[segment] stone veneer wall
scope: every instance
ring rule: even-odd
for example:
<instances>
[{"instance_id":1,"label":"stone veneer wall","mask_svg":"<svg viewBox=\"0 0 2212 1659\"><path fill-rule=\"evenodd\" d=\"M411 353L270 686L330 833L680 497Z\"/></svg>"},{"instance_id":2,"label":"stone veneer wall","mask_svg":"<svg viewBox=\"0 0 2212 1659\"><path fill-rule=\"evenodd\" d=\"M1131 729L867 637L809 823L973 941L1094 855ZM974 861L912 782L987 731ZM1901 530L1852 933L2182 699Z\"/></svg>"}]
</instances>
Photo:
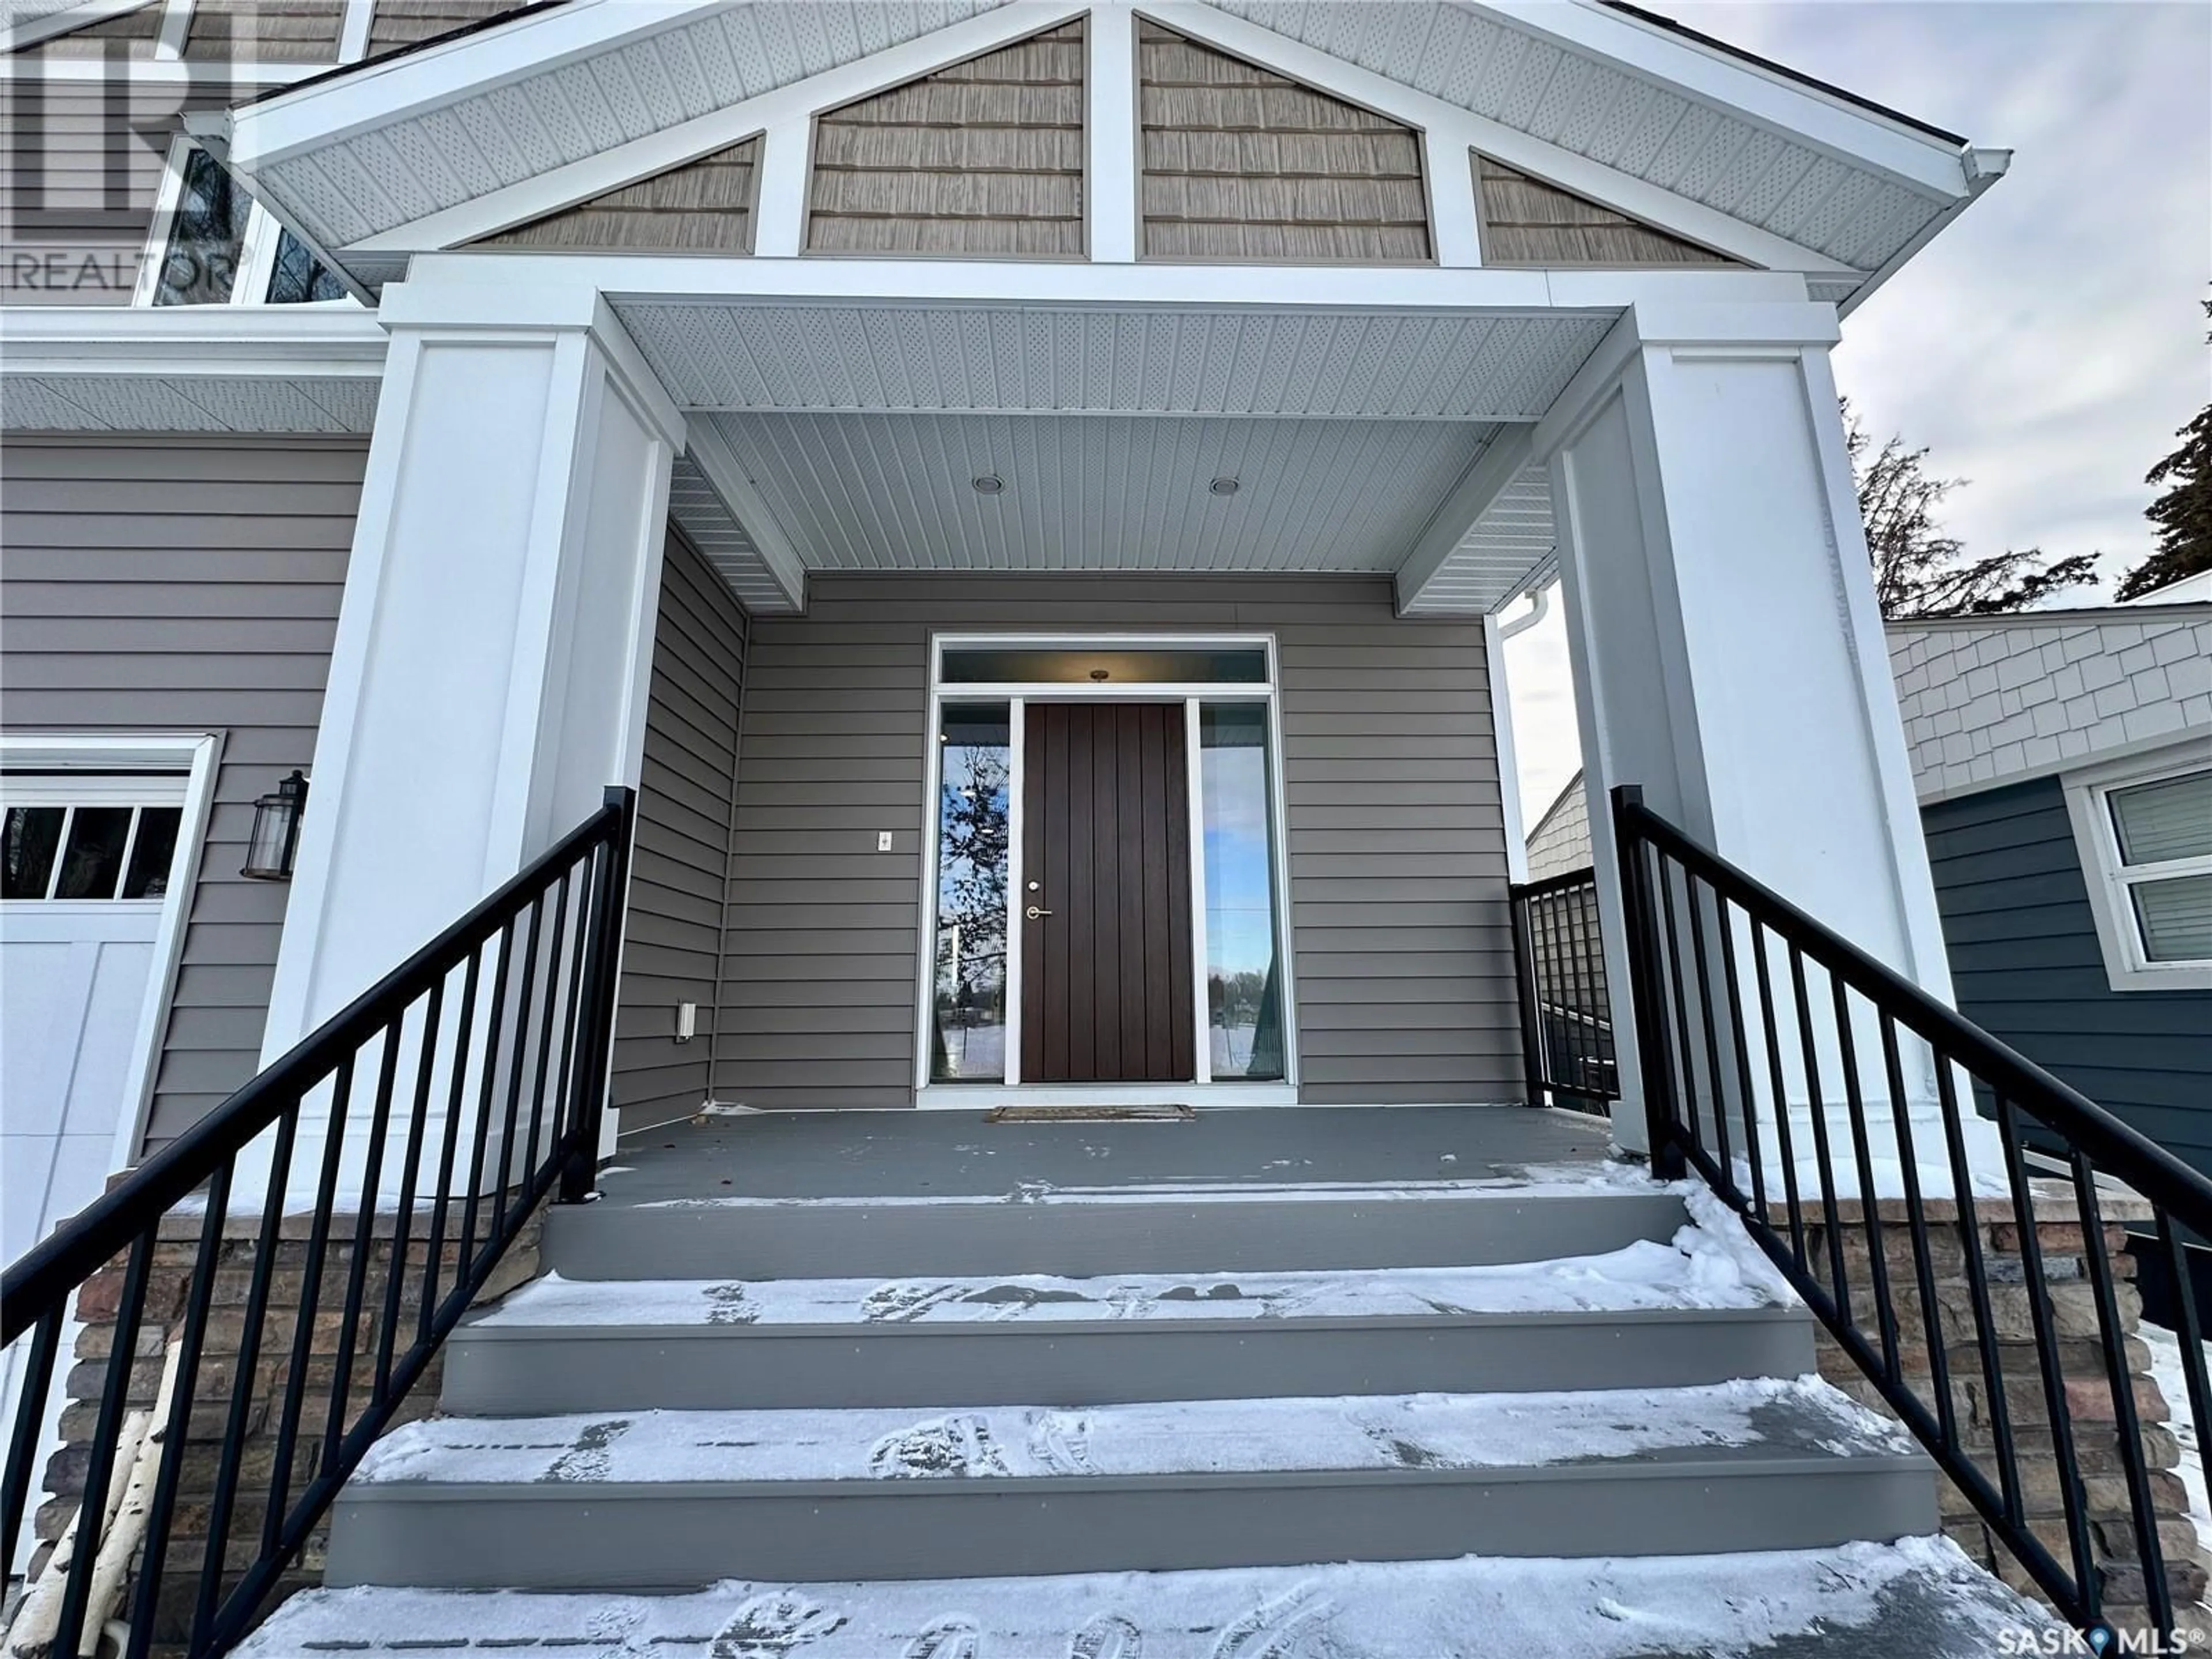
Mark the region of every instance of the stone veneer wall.
<instances>
[{"instance_id":1,"label":"stone veneer wall","mask_svg":"<svg viewBox=\"0 0 2212 1659\"><path fill-rule=\"evenodd\" d=\"M227 1221L187 1440L154 1638L157 1652L180 1648L187 1638L208 1534L216 1471L233 1398L261 1227L258 1215L234 1215ZM240 1486L229 1528L228 1590L258 1551L310 1244L311 1217L299 1213L283 1220L251 1387ZM46 1503L37 1510L34 1577L76 1510L82 1493L125 1275L121 1257L89 1279L78 1295L82 1328L67 1379L61 1446L48 1465ZM359 1217L341 1212L333 1219L316 1303L289 1493L294 1502L314 1475L328 1419ZM151 1408L159 1386L167 1342L179 1327L204 1225L199 1216L170 1216L157 1245L128 1397L132 1408ZM346 1421L357 1422L375 1370L377 1332L391 1285L394 1218L386 1213L373 1222ZM410 1225L394 1359L418 1328L431 1214L421 1210ZM489 1302L538 1274L543 1210L530 1219L475 1300ZM327 1526L318 1527L267 1606L321 1581ZM394 1425L430 1415L439 1401L443 1358L439 1356L398 1407ZM461 1206L454 1204L441 1253L441 1295L450 1291L459 1258ZM112 1617L127 1618L138 1576L134 1572ZM489 1224L489 1207L479 1208L478 1234Z\"/></svg>"},{"instance_id":2,"label":"stone veneer wall","mask_svg":"<svg viewBox=\"0 0 2212 1659\"><path fill-rule=\"evenodd\" d=\"M2121 1630L2148 1626L2142 1566L2136 1554L2117 1422L2076 1202L2063 1183L2036 1182L2034 1210L2078 1464L2082 1470L2095 1557L2106 1577L2106 1620ZM1990 1285L1990 1315L2021 1482L2025 1513L2035 1534L2062 1565L2070 1565L2061 1490L2020 1247L2021 1231L2009 1200L1981 1200L1974 1222ZM2148 1456L2166 1571L2181 1625L2212 1628L2212 1613L2203 1607L2209 1567L2177 1470L2180 1449L2168 1422L2188 1405L2165 1401L2149 1374L2149 1352L2136 1334L2142 1309L2122 1223L2149 1219L2150 1207L2136 1200L2100 1198L2106 1249L2113 1263L2144 1447ZM1997 1483L1990 1401L1957 1205L1931 1198L1923 1206L1930 1225L1929 1261L1951 1396L1965 1446L1994 1485ZM1936 1399L1926 1322L1902 1199L1877 1202L1888 1280L1897 1310L1900 1369L1912 1390L1933 1409ZM2037 1594L2025 1571L1978 1516L1962 1490L1947 1478L1941 1482L1942 1529L1969 1555L2021 1591ZM1839 1205L1838 1217L1856 1322L1872 1335L1872 1258L1862 1204ZM1870 1407L1893 1416L1871 1382L1824 1329L1818 1342L1822 1376ZM1816 1205L1806 1203L1807 1251L1815 1263L1828 1261L1828 1239ZM1787 1237L1787 1212L1770 1205L1771 1223Z\"/></svg>"}]
</instances>

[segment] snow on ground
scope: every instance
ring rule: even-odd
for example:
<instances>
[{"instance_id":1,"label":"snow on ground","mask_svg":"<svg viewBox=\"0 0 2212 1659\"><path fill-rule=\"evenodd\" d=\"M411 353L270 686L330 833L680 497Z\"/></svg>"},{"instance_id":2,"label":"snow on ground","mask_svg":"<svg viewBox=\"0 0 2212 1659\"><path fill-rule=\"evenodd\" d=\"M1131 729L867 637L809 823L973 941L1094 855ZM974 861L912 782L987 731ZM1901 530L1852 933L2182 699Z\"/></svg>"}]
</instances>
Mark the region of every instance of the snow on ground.
<instances>
[{"instance_id":1,"label":"snow on ground","mask_svg":"<svg viewBox=\"0 0 2212 1659\"><path fill-rule=\"evenodd\" d=\"M1597 1560L1485 1559L1216 1571L785 1586L728 1583L694 1594L653 1596L351 1589L310 1593L288 1602L240 1651L242 1659L290 1659L325 1652L556 1648L564 1659L1735 1659L1784 1653L1800 1659L1984 1659L2000 1651L2061 1652L2050 1614L2018 1599L1940 1537L1819 1551Z\"/></svg>"},{"instance_id":2,"label":"snow on ground","mask_svg":"<svg viewBox=\"0 0 2212 1659\"><path fill-rule=\"evenodd\" d=\"M1893 1454L1911 1449L1904 1431L1815 1378L1745 1380L1693 1388L1516 1394L1392 1395L1155 1402L1085 1407L983 1407L963 1409L652 1411L508 1419L442 1418L406 1425L376 1444L355 1480L370 1484L415 1481L470 1483L828 1480L943 1477L1037 1477L1310 1470L1476 1469L1632 1459L1684 1449L1766 1446L1838 1455Z\"/></svg>"},{"instance_id":3,"label":"snow on ground","mask_svg":"<svg viewBox=\"0 0 2212 1659\"><path fill-rule=\"evenodd\" d=\"M2201 1546L2212 1552L2212 1501L2209 1501L2203 1448L2198 1443L2193 1421L2180 1340L2175 1333L2144 1322L2137 1332L2150 1351L2151 1375L2168 1407L2169 1424L2180 1444L2180 1459L2177 1472L2188 1492L2191 1516ZM2201 1344L2208 1367L2212 1369L2212 1344Z\"/></svg>"}]
</instances>

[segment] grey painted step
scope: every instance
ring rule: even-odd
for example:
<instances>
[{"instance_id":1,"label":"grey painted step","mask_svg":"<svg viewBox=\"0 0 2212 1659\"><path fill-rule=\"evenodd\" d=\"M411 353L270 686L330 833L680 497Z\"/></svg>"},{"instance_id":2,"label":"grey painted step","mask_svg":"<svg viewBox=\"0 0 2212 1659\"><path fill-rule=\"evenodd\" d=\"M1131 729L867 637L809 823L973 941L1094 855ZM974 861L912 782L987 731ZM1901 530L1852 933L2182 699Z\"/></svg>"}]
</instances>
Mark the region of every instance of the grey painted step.
<instances>
[{"instance_id":1,"label":"grey painted step","mask_svg":"<svg viewBox=\"0 0 2212 1659\"><path fill-rule=\"evenodd\" d=\"M1674 1390L1180 1402L1067 1410L980 1407L930 1415L911 1411L711 1412L501 1419L451 1418L410 1425L384 1442L337 1502L326 1582L451 1588L673 1589L731 1578L879 1580L1419 1559L1462 1554L1569 1557L1815 1548L1925 1533L1937 1523L1933 1471L1895 1426L1809 1378Z\"/></svg>"},{"instance_id":2,"label":"grey painted step","mask_svg":"<svg viewBox=\"0 0 2212 1659\"><path fill-rule=\"evenodd\" d=\"M447 1342L443 1403L448 1413L486 1417L647 1408L866 1407L962 1401L980 1406L1047 1401L1061 1405L1248 1397L1674 1387L1809 1372L1815 1364L1812 1321L1802 1310L1770 1309L1542 1311L1399 1316L940 1324L591 1326L466 1325Z\"/></svg>"},{"instance_id":3,"label":"grey painted step","mask_svg":"<svg viewBox=\"0 0 2212 1659\"><path fill-rule=\"evenodd\" d=\"M1299 1195L1198 1199L1122 1197L1106 1201L720 1202L553 1206L544 1238L547 1266L564 1278L580 1279L772 1279L1024 1273L1089 1276L1116 1273L1188 1273L1480 1265L1599 1254L1644 1239L1665 1242L1687 1220L1680 1197L1661 1191L1553 1191L1507 1188L1411 1196Z\"/></svg>"},{"instance_id":4,"label":"grey painted step","mask_svg":"<svg viewBox=\"0 0 2212 1659\"><path fill-rule=\"evenodd\" d=\"M1938 1523L1931 1467L1912 1455L1839 1460L1816 1455L1758 1456L1734 1449L1674 1461L1521 1469L1291 1472L1243 1474L893 1481L716 1482L354 1487L337 1500L325 1583L489 1589L681 1589L735 1577L836 1581L1289 1565L1327 1560L1411 1560L1462 1554L1557 1558L1726 1553L1820 1547L1929 1533Z\"/></svg>"}]
</instances>

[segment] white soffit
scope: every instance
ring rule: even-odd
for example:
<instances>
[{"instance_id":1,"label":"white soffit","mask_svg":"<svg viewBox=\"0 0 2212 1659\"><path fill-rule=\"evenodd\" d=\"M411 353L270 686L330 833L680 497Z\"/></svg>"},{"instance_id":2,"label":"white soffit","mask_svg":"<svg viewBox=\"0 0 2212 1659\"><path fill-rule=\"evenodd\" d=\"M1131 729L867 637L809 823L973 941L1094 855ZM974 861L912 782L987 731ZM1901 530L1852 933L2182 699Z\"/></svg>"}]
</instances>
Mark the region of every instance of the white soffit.
<instances>
[{"instance_id":1,"label":"white soffit","mask_svg":"<svg viewBox=\"0 0 2212 1659\"><path fill-rule=\"evenodd\" d=\"M1648 25L1591 7L1559 4L1526 8L1527 19L1466 0L1211 0L1215 9L1702 204L1867 272L1881 269L1969 192L1960 145L1782 82L1780 76L1665 37ZM1938 161L1948 187L1923 185L1803 137L1776 119L1756 119L1711 93L1692 92L1659 64L1662 58L1696 60L1780 105L1794 100L1841 130L1856 125L1906 158ZM1650 68L1570 38L1603 35L1653 60Z\"/></svg>"},{"instance_id":2,"label":"white soffit","mask_svg":"<svg viewBox=\"0 0 2212 1659\"><path fill-rule=\"evenodd\" d=\"M1612 325L1611 315L1564 312L1518 315L1291 313L1255 307L1133 312L1073 307L866 305L663 301L617 296L611 305L674 398L687 408L734 410L1021 411L1322 416L1388 420L1533 421L1545 413Z\"/></svg>"},{"instance_id":3,"label":"white soffit","mask_svg":"<svg viewBox=\"0 0 2212 1659\"><path fill-rule=\"evenodd\" d=\"M762 550L690 453L678 453L672 468L670 514L748 611L757 614L790 614L800 608L772 574Z\"/></svg>"},{"instance_id":4,"label":"white soffit","mask_svg":"<svg viewBox=\"0 0 2212 1659\"><path fill-rule=\"evenodd\" d=\"M1243 419L1129 416L836 414L694 416L712 424L807 568L841 571L946 570L1394 571L1437 506L1496 432L1479 422ZM972 481L988 475L1002 482L1000 494L979 494ZM1218 477L1238 481L1233 495L1210 493Z\"/></svg>"},{"instance_id":5,"label":"white soffit","mask_svg":"<svg viewBox=\"0 0 2212 1659\"><path fill-rule=\"evenodd\" d=\"M1006 3L1007 0L744 0L690 7L599 0L529 17L429 52L367 65L325 86L309 87L233 117L234 153L243 167L323 245L336 248L902 44ZM256 160L257 127L289 100L314 100L336 92L360 106L351 122L330 139ZM482 61L481 80L443 90L442 82ZM545 55L543 67L528 65L532 51Z\"/></svg>"},{"instance_id":6,"label":"white soffit","mask_svg":"<svg viewBox=\"0 0 2212 1659\"><path fill-rule=\"evenodd\" d=\"M1406 614L1487 613L1527 586L1531 576L1551 561L1557 544L1548 470L1539 463L1522 467L1498 494L1430 579L1403 606Z\"/></svg>"}]
</instances>

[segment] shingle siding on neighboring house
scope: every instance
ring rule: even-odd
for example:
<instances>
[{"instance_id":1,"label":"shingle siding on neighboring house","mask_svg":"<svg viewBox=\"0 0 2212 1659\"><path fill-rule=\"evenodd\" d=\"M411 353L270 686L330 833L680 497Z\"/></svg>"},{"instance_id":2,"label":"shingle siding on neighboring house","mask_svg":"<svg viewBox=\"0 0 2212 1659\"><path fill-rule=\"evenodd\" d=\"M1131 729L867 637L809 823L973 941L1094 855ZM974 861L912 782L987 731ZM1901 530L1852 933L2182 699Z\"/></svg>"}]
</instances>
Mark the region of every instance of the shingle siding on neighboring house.
<instances>
[{"instance_id":1,"label":"shingle siding on neighboring house","mask_svg":"<svg viewBox=\"0 0 2212 1659\"><path fill-rule=\"evenodd\" d=\"M208 834L189 910L181 968L163 1041L148 1145L174 1137L255 1073L289 886L239 875L255 800L295 766L310 770L366 455L366 441L10 439L0 451L0 716L10 729L216 731L226 734Z\"/></svg>"},{"instance_id":2,"label":"shingle siding on neighboring house","mask_svg":"<svg viewBox=\"0 0 2212 1659\"><path fill-rule=\"evenodd\" d=\"M2045 777L1929 805L1923 818L1959 1007L1966 1016L2197 1167L2212 1174L2212 991L2112 991L2061 781Z\"/></svg>"},{"instance_id":3,"label":"shingle siding on neighboring house","mask_svg":"<svg viewBox=\"0 0 2212 1659\"><path fill-rule=\"evenodd\" d=\"M1279 641L1303 1097L1312 1102L1498 1101L1522 1094L1501 801L1481 632L1474 622L1395 623L1388 580L1363 578L829 577L815 574L805 617L756 619L748 665L716 1097L761 1107L902 1107L914 1101L929 638L934 629L1272 631ZM881 830L895 832L895 853L873 850Z\"/></svg>"},{"instance_id":4,"label":"shingle siding on neighboring house","mask_svg":"<svg viewBox=\"0 0 2212 1659\"><path fill-rule=\"evenodd\" d=\"M626 1129L694 1114L708 1097L715 1026L717 977L738 750L738 729L749 621L722 581L681 536L672 532L666 550L654 646L614 1059L613 1096ZM674 1041L677 1004L698 1004L697 1035L687 1043Z\"/></svg>"},{"instance_id":5,"label":"shingle siding on neighboring house","mask_svg":"<svg viewBox=\"0 0 2212 1659\"><path fill-rule=\"evenodd\" d=\"M2196 730L2212 732L2212 606L2200 605L2098 610L1891 624L1888 643L1917 788L1923 801L2087 763L2116 750Z\"/></svg>"},{"instance_id":6,"label":"shingle siding on neighboring house","mask_svg":"<svg viewBox=\"0 0 2212 1659\"><path fill-rule=\"evenodd\" d=\"M1587 806L1587 794L1583 775L1578 772L1527 838L1528 878L1533 883L1591 866L1593 854Z\"/></svg>"}]
</instances>

